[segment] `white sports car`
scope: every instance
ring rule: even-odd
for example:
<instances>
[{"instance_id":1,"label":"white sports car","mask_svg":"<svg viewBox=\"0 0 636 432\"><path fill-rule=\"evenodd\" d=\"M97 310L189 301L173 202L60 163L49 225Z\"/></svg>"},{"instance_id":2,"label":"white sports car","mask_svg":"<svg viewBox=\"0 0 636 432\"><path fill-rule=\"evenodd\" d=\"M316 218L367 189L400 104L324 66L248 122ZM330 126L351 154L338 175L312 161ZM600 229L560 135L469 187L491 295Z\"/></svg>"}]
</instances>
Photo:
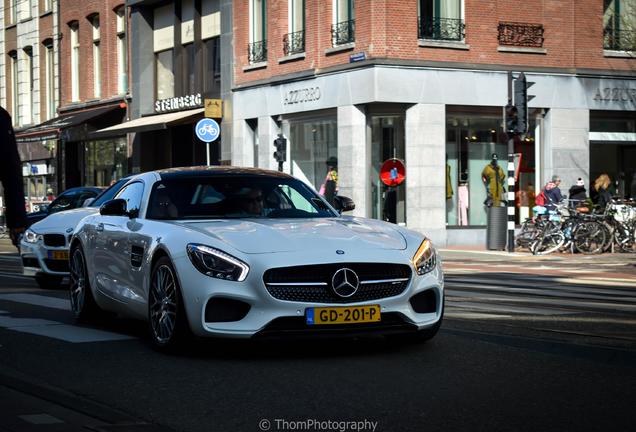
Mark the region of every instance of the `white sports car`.
<instances>
[{"instance_id":1,"label":"white sports car","mask_svg":"<svg viewBox=\"0 0 636 432\"><path fill-rule=\"evenodd\" d=\"M351 199L338 197L335 209L312 189L298 179L282 173L250 168L218 167L194 167L151 172L139 175L129 181L114 199L102 205L100 213L84 218L77 227L70 244L71 304L74 316L79 320L91 319L105 310L148 320L152 342L159 349L173 348L190 335L240 338L295 335L376 333L409 335L416 340L431 339L437 332L442 320L444 299L443 274L439 258L432 244L424 235L390 223L363 218L341 216L339 212L354 209Z\"/></svg>"},{"instance_id":2,"label":"white sports car","mask_svg":"<svg viewBox=\"0 0 636 432\"><path fill-rule=\"evenodd\" d=\"M101 205L114 197L121 187L131 178L127 177L118 181L82 207L53 213L33 224L27 229L21 239L19 248L23 266L23 274L27 276L34 276L37 283L43 288L55 288L59 286L63 279L69 275L69 247L71 236L78 222L87 215L98 213Z\"/></svg>"}]
</instances>

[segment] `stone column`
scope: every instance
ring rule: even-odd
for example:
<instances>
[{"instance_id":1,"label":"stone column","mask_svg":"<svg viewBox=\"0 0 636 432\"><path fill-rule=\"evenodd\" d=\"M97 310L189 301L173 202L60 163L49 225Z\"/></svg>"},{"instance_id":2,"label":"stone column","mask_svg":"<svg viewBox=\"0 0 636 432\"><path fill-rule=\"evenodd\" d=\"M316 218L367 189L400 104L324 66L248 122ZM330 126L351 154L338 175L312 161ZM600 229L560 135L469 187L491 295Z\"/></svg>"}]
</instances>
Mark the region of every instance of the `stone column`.
<instances>
[{"instance_id":1,"label":"stone column","mask_svg":"<svg viewBox=\"0 0 636 432\"><path fill-rule=\"evenodd\" d=\"M338 138L338 158L339 194L353 199L356 207L354 211L346 213L356 216L368 216L370 212L370 191L369 174L371 157L367 141L366 124L366 116L364 110L354 105L338 107L337 112Z\"/></svg>"},{"instance_id":2,"label":"stone column","mask_svg":"<svg viewBox=\"0 0 636 432\"><path fill-rule=\"evenodd\" d=\"M231 162L233 166L252 167L254 166L254 150L253 135L247 123L244 119L238 119L232 122L232 137Z\"/></svg>"},{"instance_id":3,"label":"stone column","mask_svg":"<svg viewBox=\"0 0 636 432\"><path fill-rule=\"evenodd\" d=\"M406 110L405 128L406 174L406 219L408 228L418 231L426 235L438 246L446 246L445 158L446 129L445 124L445 104L416 104Z\"/></svg>"},{"instance_id":4,"label":"stone column","mask_svg":"<svg viewBox=\"0 0 636 432\"><path fill-rule=\"evenodd\" d=\"M587 185L590 171L589 166L589 109L550 109L545 116L545 136L542 159L543 160L541 176L542 184L537 186L543 187L548 180L554 175L558 175L562 178L561 191L566 194L570 186L575 183L578 177L584 178Z\"/></svg>"}]
</instances>

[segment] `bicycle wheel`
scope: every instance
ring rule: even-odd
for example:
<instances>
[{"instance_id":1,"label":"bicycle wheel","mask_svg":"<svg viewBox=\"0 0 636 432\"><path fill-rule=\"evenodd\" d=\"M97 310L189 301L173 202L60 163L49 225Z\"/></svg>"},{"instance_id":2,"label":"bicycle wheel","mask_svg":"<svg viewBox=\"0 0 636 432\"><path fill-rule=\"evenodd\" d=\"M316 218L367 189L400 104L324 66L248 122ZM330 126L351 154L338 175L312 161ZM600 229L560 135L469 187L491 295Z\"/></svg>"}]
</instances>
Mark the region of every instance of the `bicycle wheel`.
<instances>
[{"instance_id":1,"label":"bicycle wheel","mask_svg":"<svg viewBox=\"0 0 636 432\"><path fill-rule=\"evenodd\" d=\"M577 226L573 234L573 238L574 248L579 252L585 254L594 254L601 253L604 249L606 241L606 234L603 225L593 221L589 221L581 223Z\"/></svg>"},{"instance_id":2,"label":"bicycle wheel","mask_svg":"<svg viewBox=\"0 0 636 432\"><path fill-rule=\"evenodd\" d=\"M565 240L564 234L560 231L553 231L545 234L539 239L532 243L531 250L534 255L546 255L551 253L561 248Z\"/></svg>"}]
</instances>

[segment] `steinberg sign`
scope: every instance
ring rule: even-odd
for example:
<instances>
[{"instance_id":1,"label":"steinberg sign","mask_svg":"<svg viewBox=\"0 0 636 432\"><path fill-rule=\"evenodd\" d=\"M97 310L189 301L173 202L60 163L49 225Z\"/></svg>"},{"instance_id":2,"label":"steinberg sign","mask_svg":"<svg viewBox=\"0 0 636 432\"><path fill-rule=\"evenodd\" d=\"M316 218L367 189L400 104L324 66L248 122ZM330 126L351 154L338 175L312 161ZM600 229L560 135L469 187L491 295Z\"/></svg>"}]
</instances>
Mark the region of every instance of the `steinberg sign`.
<instances>
[{"instance_id":1,"label":"steinberg sign","mask_svg":"<svg viewBox=\"0 0 636 432\"><path fill-rule=\"evenodd\" d=\"M203 101L201 93L194 95L189 95L160 100L155 101L155 112L159 113L164 112L175 111L190 108L194 108L203 106Z\"/></svg>"}]
</instances>

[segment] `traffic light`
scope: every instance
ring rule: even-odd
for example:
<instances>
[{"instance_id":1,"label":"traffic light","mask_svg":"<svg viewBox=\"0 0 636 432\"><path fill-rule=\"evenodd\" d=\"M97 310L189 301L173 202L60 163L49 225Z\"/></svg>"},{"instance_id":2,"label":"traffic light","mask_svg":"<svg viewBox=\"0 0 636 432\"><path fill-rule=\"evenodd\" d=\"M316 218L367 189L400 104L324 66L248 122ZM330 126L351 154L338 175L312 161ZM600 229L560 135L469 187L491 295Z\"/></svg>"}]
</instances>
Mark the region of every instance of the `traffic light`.
<instances>
[{"instance_id":1,"label":"traffic light","mask_svg":"<svg viewBox=\"0 0 636 432\"><path fill-rule=\"evenodd\" d=\"M522 71L519 76L513 81L513 104L516 109L517 119L516 126L514 129L514 133L519 134L525 134L528 130L528 101L534 98L534 96L529 96L527 92L528 88L535 84L532 82L527 82L525 75Z\"/></svg>"},{"instance_id":2,"label":"traffic light","mask_svg":"<svg viewBox=\"0 0 636 432\"><path fill-rule=\"evenodd\" d=\"M513 105L507 104L505 108L505 124L506 132L512 134L516 133L517 128L518 118L517 108Z\"/></svg>"},{"instance_id":3,"label":"traffic light","mask_svg":"<svg viewBox=\"0 0 636 432\"><path fill-rule=\"evenodd\" d=\"M273 155L277 162L281 163L286 161L286 151L287 139L283 137L280 133L278 137L274 141L274 145L276 149Z\"/></svg>"}]
</instances>

